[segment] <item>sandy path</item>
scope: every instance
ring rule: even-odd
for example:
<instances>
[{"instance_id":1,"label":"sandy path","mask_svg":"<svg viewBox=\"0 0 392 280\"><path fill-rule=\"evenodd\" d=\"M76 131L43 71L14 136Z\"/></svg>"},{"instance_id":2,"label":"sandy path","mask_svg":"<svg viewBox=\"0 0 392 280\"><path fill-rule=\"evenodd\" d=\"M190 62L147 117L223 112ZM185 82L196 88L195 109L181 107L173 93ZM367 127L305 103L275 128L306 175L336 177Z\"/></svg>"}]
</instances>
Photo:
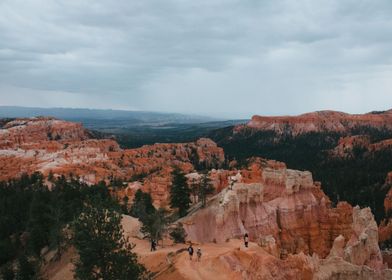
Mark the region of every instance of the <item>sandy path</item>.
<instances>
[{"instance_id":1,"label":"sandy path","mask_svg":"<svg viewBox=\"0 0 392 280\"><path fill-rule=\"evenodd\" d=\"M168 279L192 279L196 280L213 279L219 280L234 279L242 279L240 269L249 264L251 257L256 251L261 250L256 244L251 243L249 248L245 248L241 240L234 240L221 244L210 243L206 244L194 245L195 253L191 262L187 251L176 254L178 250L188 247L184 244L178 244L161 248L154 252L150 252L150 246L148 240L130 239L136 246L133 251L140 256L140 261L152 272L162 271L155 279L163 280ZM200 262L197 262L196 251L199 246L202 251L202 257ZM171 252L172 257L168 257ZM169 265L170 261L173 265Z\"/></svg>"}]
</instances>

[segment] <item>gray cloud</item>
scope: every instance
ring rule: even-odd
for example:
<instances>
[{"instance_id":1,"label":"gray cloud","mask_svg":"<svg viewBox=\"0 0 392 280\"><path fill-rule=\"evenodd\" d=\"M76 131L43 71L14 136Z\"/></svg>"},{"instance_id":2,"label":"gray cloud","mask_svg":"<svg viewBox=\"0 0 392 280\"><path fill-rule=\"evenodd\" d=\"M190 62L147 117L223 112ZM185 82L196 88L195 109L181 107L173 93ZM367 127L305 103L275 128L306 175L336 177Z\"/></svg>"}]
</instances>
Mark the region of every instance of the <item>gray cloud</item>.
<instances>
[{"instance_id":1,"label":"gray cloud","mask_svg":"<svg viewBox=\"0 0 392 280\"><path fill-rule=\"evenodd\" d=\"M0 105L68 106L77 107L120 108L198 113L236 117L248 117L253 114L290 114L321 109L334 109L356 112L392 107L392 17L392 4L389 0L329 1L288 0L284 1L220 0L182 1L178 0L152 1L63 0L59 1L43 0L2 0L0 4Z\"/></svg>"}]
</instances>

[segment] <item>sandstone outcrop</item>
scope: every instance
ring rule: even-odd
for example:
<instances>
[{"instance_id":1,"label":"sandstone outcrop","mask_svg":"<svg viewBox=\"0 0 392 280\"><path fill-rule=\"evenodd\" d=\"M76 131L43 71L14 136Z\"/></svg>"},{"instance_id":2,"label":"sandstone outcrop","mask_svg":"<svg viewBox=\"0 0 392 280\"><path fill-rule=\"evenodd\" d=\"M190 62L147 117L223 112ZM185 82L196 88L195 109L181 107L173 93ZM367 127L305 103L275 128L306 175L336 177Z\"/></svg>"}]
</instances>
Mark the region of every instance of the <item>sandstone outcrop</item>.
<instances>
[{"instance_id":1,"label":"sandstone outcrop","mask_svg":"<svg viewBox=\"0 0 392 280\"><path fill-rule=\"evenodd\" d=\"M219 148L211 139L202 138L192 143L168 144L156 144L135 149L121 149L116 141L109 139L92 139L90 133L83 128L81 124L63 121L51 118L34 118L30 119L18 119L6 122L0 130L0 180L6 180L19 177L24 173L30 174L36 171L42 172L45 176L52 172L55 176L61 175L70 176L78 176L82 181L93 184L103 180L121 179L127 185L132 185L139 181L143 190L151 193L156 205L161 206L167 202L171 180L170 174L173 166L177 166L188 173L199 167L206 168L213 168L220 167L224 161L223 149ZM132 188L118 189L118 195L121 199L125 194L133 195Z\"/></svg>"},{"instance_id":2,"label":"sandstone outcrop","mask_svg":"<svg viewBox=\"0 0 392 280\"><path fill-rule=\"evenodd\" d=\"M226 188L209 202L207 207L184 219L183 223L190 239L201 242L223 242L229 238L240 238L247 232L252 240L257 240L263 236L270 236L274 238L279 248L283 249L289 253L298 253L302 251L308 254L316 253L324 258L329 252L335 238L341 234L348 240L352 233L352 207L346 203L339 203L337 208L332 208L329 200L321 190L319 185L314 183L310 172L302 172L288 169L283 165L272 162L264 161L265 166L258 169L253 166L253 171L245 170L243 178L254 182L248 183L235 183L232 188ZM259 173L253 177L248 174Z\"/></svg>"},{"instance_id":3,"label":"sandstone outcrop","mask_svg":"<svg viewBox=\"0 0 392 280\"><path fill-rule=\"evenodd\" d=\"M248 232L251 241L257 242L262 249L277 259L270 259L271 264L267 264L264 258L255 258L248 271L253 275L261 276L248 279L273 279L274 273L265 268L262 272L257 267L279 264L279 268L285 270L285 265L298 267L302 274L310 277L297 279L337 279L343 275L349 277L340 279L350 279L356 275L363 279L367 277L375 277L370 279L385 279L383 259L378 244L378 227L369 208L351 207L348 203L342 202L333 208L329 200L321 190L319 184L313 182L311 173L291 170L280 164L259 160L257 164L253 163L253 168L240 172L245 174L251 170L259 175L253 177L255 182L247 183L241 182L225 189L209 201L206 208L200 210L186 217L181 220L190 241L206 243L211 242L223 243L232 238L241 238ZM275 279L287 279L297 274L296 270L287 268L289 274ZM328 268L334 267L335 272L331 272ZM319 257L309 257L314 254Z\"/></svg>"},{"instance_id":4,"label":"sandstone outcrop","mask_svg":"<svg viewBox=\"0 0 392 280\"><path fill-rule=\"evenodd\" d=\"M377 142L372 143L370 137L367 135L357 135L353 136L349 136L340 138L338 145L330 151L330 155L335 157L346 158L355 156L356 151L361 151L366 152L369 154L392 149L392 139L387 139Z\"/></svg>"},{"instance_id":5,"label":"sandstone outcrop","mask_svg":"<svg viewBox=\"0 0 392 280\"><path fill-rule=\"evenodd\" d=\"M392 130L392 110L382 112L374 112L366 114L356 114L352 115L341 112L329 111L321 111L295 116L268 117L262 116L253 116L251 120L245 125L237 126L235 130L239 131L246 128L268 131L273 131L279 134L290 134L294 136L311 132L332 132L347 132L355 128L366 127L370 126L375 128Z\"/></svg>"},{"instance_id":6,"label":"sandstone outcrop","mask_svg":"<svg viewBox=\"0 0 392 280\"><path fill-rule=\"evenodd\" d=\"M371 142L370 137L366 135L356 135L354 136L349 136L340 138L337 146L331 151L331 155L342 158L355 156L354 155L355 149L362 149L366 150L370 148Z\"/></svg>"},{"instance_id":7,"label":"sandstone outcrop","mask_svg":"<svg viewBox=\"0 0 392 280\"><path fill-rule=\"evenodd\" d=\"M380 242L384 242L392 240L392 216L391 218L392 210L392 172L389 172L387 176L384 187L389 190L384 200L384 205L386 216L386 217L381 223L379 227L379 238Z\"/></svg>"},{"instance_id":8,"label":"sandstone outcrop","mask_svg":"<svg viewBox=\"0 0 392 280\"><path fill-rule=\"evenodd\" d=\"M82 141L90 138L88 131L82 127L81 123L76 123L68 122L51 118L32 118L30 119L18 119L10 121L4 124L0 131L0 149L9 148L17 148L34 143L37 144L41 144L46 141L55 140Z\"/></svg>"},{"instance_id":9,"label":"sandstone outcrop","mask_svg":"<svg viewBox=\"0 0 392 280\"><path fill-rule=\"evenodd\" d=\"M350 263L360 266L364 266L365 265L374 269L379 270L383 268L383 261L380 249L378 245L379 238L378 233L378 228L370 209L368 208L360 209L358 206L353 208L353 221L352 225L353 233L347 243L344 252L344 259Z\"/></svg>"},{"instance_id":10,"label":"sandstone outcrop","mask_svg":"<svg viewBox=\"0 0 392 280\"><path fill-rule=\"evenodd\" d=\"M392 211L392 172L388 173L385 184L385 186L389 188L389 192L388 192L384 201L384 204L385 210L387 213L391 211Z\"/></svg>"}]
</instances>

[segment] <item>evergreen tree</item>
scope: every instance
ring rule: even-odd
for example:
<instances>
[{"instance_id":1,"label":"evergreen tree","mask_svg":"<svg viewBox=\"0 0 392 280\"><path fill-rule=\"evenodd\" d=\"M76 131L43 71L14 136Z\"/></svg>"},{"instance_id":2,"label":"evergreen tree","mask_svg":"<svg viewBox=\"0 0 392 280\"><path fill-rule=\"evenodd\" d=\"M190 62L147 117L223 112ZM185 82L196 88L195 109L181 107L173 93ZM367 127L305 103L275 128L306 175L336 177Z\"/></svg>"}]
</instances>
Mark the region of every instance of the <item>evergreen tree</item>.
<instances>
[{"instance_id":1,"label":"evergreen tree","mask_svg":"<svg viewBox=\"0 0 392 280\"><path fill-rule=\"evenodd\" d=\"M30 262L26 256L24 254L19 257L18 262L17 270L16 275L16 280L28 280L37 279L34 265Z\"/></svg>"},{"instance_id":2,"label":"evergreen tree","mask_svg":"<svg viewBox=\"0 0 392 280\"><path fill-rule=\"evenodd\" d=\"M79 259L76 263L75 277L78 279L88 280L99 279L111 280L126 279L141 279L145 271L144 267L137 263L137 256L131 251L133 247L124 236L121 224L121 214L107 206L109 205L98 198L85 204L83 211L74 224L74 244L79 254Z\"/></svg>"},{"instance_id":3,"label":"evergreen tree","mask_svg":"<svg viewBox=\"0 0 392 280\"><path fill-rule=\"evenodd\" d=\"M185 243L185 240L187 235L183 226L182 223L178 223L175 228L174 228L170 231L170 235L174 242L177 243Z\"/></svg>"},{"instance_id":4,"label":"evergreen tree","mask_svg":"<svg viewBox=\"0 0 392 280\"><path fill-rule=\"evenodd\" d=\"M129 198L126 194L122 199L121 208L123 213L128 215L129 213L128 205L129 199Z\"/></svg>"},{"instance_id":5,"label":"evergreen tree","mask_svg":"<svg viewBox=\"0 0 392 280\"><path fill-rule=\"evenodd\" d=\"M162 240L164 232L166 231L166 227L168 223L168 220L165 215L166 213L165 209L161 208L149 215L148 215L144 221L142 226L141 231L145 234L151 239L149 240Z\"/></svg>"},{"instance_id":6,"label":"evergreen tree","mask_svg":"<svg viewBox=\"0 0 392 280\"><path fill-rule=\"evenodd\" d=\"M29 229L30 236L29 241L30 247L35 254L39 256L41 249L45 246L49 244L50 230L52 225L52 221L49 197L50 194L48 190L39 190L34 193L33 199L30 206Z\"/></svg>"},{"instance_id":7,"label":"evergreen tree","mask_svg":"<svg viewBox=\"0 0 392 280\"><path fill-rule=\"evenodd\" d=\"M5 280L14 280L15 278L15 273L14 271L11 263L9 263L1 267L0 272L0 279Z\"/></svg>"},{"instance_id":8,"label":"evergreen tree","mask_svg":"<svg viewBox=\"0 0 392 280\"><path fill-rule=\"evenodd\" d=\"M170 192L171 196L170 204L172 208L178 208L179 213L180 217L182 217L186 215L191 203L190 196L190 191L189 187L187 183L187 179L184 174L180 169L176 168L175 168L172 173L172 184Z\"/></svg>"},{"instance_id":9,"label":"evergreen tree","mask_svg":"<svg viewBox=\"0 0 392 280\"><path fill-rule=\"evenodd\" d=\"M134 200L130 210L130 215L137 218L144 224L146 221L147 217L155 213L157 211L156 210L152 203L152 199L150 194L149 193L145 193L139 189L135 194Z\"/></svg>"},{"instance_id":10,"label":"evergreen tree","mask_svg":"<svg viewBox=\"0 0 392 280\"><path fill-rule=\"evenodd\" d=\"M209 174L203 174L200 181L199 192L199 201L201 201L202 205L202 207L205 207L206 203L207 195L211 194L214 192L214 188L208 175Z\"/></svg>"},{"instance_id":11,"label":"evergreen tree","mask_svg":"<svg viewBox=\"0 0 392 280\"><path fill-rule=\"evenodd\" d=\"M16 249L13 243L10 238L5 238L4 240L0 240L0 266L6 263L14 258L16 254Z\"/></svg>"}]
</instances>

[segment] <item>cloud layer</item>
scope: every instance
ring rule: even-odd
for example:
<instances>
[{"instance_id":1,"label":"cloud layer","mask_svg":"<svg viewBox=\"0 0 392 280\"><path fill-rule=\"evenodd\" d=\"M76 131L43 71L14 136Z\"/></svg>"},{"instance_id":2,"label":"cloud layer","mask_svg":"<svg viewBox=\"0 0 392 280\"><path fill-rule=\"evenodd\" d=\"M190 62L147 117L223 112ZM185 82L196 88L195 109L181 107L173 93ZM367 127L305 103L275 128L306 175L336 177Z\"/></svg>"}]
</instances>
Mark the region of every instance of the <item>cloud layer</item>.
<instances>
[{"instance_id":1,"label":"cloud layer","mask_svg":"<svg viewBox=\"0 0 392 280\"><path fill-rule=\"evenodd\" d=\"M388 0L333 1L290 0L282 1L230 0L168 1L48 0L2 0L0 4L0 105L68 106L76 107L116 108L185 112L231 117L248 117L253 114L291 114L320 109L331 109L359 112L392 107L392 2Z\"/></svg>"}]
</instances>

